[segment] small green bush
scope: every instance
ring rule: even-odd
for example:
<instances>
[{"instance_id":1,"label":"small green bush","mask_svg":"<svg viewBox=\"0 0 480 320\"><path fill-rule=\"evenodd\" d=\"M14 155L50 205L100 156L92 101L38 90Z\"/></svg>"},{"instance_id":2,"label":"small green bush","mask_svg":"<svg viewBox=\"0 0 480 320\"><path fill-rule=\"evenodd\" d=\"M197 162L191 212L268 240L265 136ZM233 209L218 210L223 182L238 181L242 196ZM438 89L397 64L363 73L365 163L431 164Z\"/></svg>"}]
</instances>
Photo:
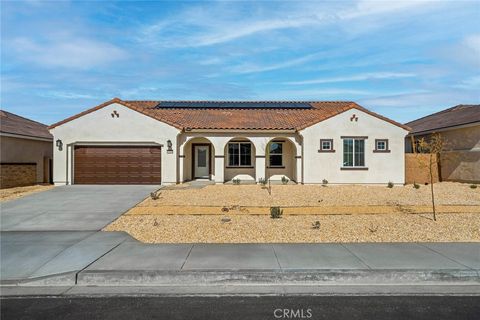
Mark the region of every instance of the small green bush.
<instances>
[{"instance_id":1,"label":"small green bush","mask_svg":"<svg viewBox=\"0 0 480 320\"><path fill-rule=\"evenodd\" d=\"M328 184L328 180L327 179L323 179L322 182L322 186L326 187Z\"/></svg>"},{"instance_id":2,"label":"small green bush","mask_svg":"<svg viewBox=\"0 0 480 320\"><path fill-rule=\"evenodd\" d=\"M321 223L320 225L320 221L316 220L318 221L316 221L313 223L312 224L312 228L315 229L320 229Z\"/></svg>"},{"instance_id":3,"label":"small green bush","mask_svg":"<svg viewBox=\"0 0 480 320\"><path fill-rule=\"evenodd\" d=\"M281 178L282 184L286 185L287 183L288 185L289 180L286 176L282 176L282 180Z\"/></svg>"},{"instance_id":4,"label":"small green bush","mask_svg":"<svg viewBox=\"0 0 480 320\"><path fill-rule=\"evenodd\" d=\"M283 209L277 206L278 207L270 207L270 215L272 219L280 219L283 214Z\"/></svg>"},{"instance_id":5,"label":"small green bush","mask_svg":"<svg viewBox=\"0 0 480 320\"><path fill-rule=\"evenodd\" d=\"M414 182L413 186L415 189L419 189L420 187L420 185Z\"/></svg>"},{"instance_id":6,"label":"small green bush","mask_svg":"<svg viewBox=\"0 0 480 320\"><path fill-rule=\"evenodd\" d=\"M150 196L152 200L158 200L159 198L159 196L156 192L152 192L151 191Z\"/></svg>"},{"instance_id":7,"label":"small green bush","mask_svg":"<svg viewBox=\"0 0 480 320\"><path fill-rule=\"evenodd\" d=\"M237 179L233 179L232 181L234 185L240 185L241 181L238 177Z\"/></svg>"},{"instance_id":8,"label":"small green bush","mask_svg":"<svg viewBox=\"0 0 480 320\"><path fill-rule=\"evenodd\" d=\"M476 189L477 187L477 185L475 184L473 184L471 185L470 186L471 189Z\"/></svg>"},{"instance_id":9,"label":"small green bush","mask_svg":"<svg viewBox=\"0 0 480 320\"><path fill-rule=\"evenodd\" d=\"M390 181L389 181L387 185L388 188L393 188L394 187L394 183Z\"/></svg>"},{"instance_id":10,"label":"small green bush","mask_svg":"<svg viewBox=\"0 0 480 320\"><path fill-rule=\"evenodd\" d=\"M261 185L264 186L267 184L267 180L264 178L259 178L259 180L258 180Z\"/></svg>"}]
</instances>

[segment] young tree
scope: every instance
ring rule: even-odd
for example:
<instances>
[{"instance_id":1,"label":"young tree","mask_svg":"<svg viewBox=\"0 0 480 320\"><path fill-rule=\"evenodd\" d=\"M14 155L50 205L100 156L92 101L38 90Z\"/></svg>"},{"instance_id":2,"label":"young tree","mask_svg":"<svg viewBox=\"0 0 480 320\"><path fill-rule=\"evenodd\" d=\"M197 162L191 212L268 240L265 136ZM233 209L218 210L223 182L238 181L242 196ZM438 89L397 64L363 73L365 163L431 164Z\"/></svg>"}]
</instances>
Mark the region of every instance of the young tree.
<instances>
[{"instance_id":1,"label":"young tree","mask_svg":"<svg viewBox=\"0 0 480 320\"><path fill-rule=\"evenodd\" d=\"M435 205L434 182L434 171L436 167L438 171L438 160L440 156L440 153L444 151L446 143L445 139L438 133L433 133L428 140L424 138L417 140L417 151L422 154L429 154L429 156L426 164L423 166L428 169L429 173L430 180L431 196L433 216L433 220L436 221L436 209Z\"/></svg>"}]
</instances>

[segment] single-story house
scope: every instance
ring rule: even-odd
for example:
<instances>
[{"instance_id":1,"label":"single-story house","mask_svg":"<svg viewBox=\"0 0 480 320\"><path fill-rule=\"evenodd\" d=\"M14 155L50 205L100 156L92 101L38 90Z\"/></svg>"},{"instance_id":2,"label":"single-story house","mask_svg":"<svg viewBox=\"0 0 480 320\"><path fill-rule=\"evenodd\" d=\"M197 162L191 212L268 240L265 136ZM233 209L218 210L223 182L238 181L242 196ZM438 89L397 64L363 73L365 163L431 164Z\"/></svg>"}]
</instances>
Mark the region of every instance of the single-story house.
<instances>
[{"instance_id":1,"label":"single-story house","mask_svg":"<svg viewBox=\"0 0 480 320\"><path fill-rule=\"evenodd\" d=\"M440 154L439 163L439 179L442 181L454 181L480 183L480 105L458 105L407 123L406 125L412 129L406 140L406 153L412 153L416 151L415 146L418 141L422 138L428 139L433 133L437 133L441 135L445 141L445 151Z\"/></svg>"},{"instance_id":2,"label":"single-story house","mask_svg":"<svg viewBox=\"0 0 480 320\"><path fill-rule=\"evenodd\" d=\"M366 109L353 102L304 102L300 101L282 102L273 101L253 102L213 101L125 101L116 98L50 126L55 141L54 154L54 184L174 184L197 179L208 179L220 184L237 178L242 183L254 183L263 180L279 181L284 177L296 183L321 183L324 179L331 183L385 184L390 181L396 184L404 184L404 142L410 128Z\"/></svg>"},{"instance_id":3,"label":"single-story house","mask_svg":"<svg viewBox=\"0 0 480 320\"><path fill-rule=\"evenodd\" d=\"M0 188L5 188L38 184L43 183L51 183L52 179L53 137L49 132L46 125L17 115L0 109Z\"/></svg>"}]
</instances>

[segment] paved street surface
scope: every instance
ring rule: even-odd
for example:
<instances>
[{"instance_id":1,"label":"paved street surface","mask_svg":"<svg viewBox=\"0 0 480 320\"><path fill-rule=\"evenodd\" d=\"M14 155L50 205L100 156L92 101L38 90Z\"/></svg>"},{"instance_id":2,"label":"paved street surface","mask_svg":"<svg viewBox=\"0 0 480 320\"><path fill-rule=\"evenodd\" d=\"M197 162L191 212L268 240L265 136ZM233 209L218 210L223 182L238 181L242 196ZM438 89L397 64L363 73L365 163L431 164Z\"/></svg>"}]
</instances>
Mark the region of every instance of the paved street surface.
<instances>
[{"instance_id":1,"label":"paved street surface","mask_svg":"<svg viewBox=\"0 0 480 320\"><path fill-rule=\"evenodd\" d=\"M1 222L0 231L89 231L101 229L129 209L148 196L150 192L156 190L160 186L142 186L116 185L110 186L98 185L73 185L69 186L60 186L46 191L33 194L14 200L1 203L0 218Z\"/></svg>"},{"instance_id":2,"label":"paved street surface","mask_svg":"<svg viewBox=\"0 0 480 320\"><path fill-rule=\"evenodd\" d=\"M480 312L480 300L478 296L310 296L298 296L213 296L151 297L147 296L121 297L79 297L13 298L3 299L1 305L2 319L10 320L31 319L110 319L114 320L127 319L207 319L211 320L220 319L238 320L273 319L346 319L350 320L361 319L387 319L391 320L418 319L477 319Z\"/></svg>"}]
</instances>

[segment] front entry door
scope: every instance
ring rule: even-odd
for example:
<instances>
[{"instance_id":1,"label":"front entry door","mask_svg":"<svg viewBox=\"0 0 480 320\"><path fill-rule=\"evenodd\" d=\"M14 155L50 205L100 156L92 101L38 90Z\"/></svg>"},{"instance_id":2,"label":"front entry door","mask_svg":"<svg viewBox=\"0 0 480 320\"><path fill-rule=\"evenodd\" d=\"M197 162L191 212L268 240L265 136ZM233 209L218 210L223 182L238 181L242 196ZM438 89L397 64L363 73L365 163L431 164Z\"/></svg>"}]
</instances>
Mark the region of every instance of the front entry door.
<instances>
[{"instance_id":1,"label":"front entry door","mask_svg":"<svg viewBox=\"0 0 480 320\"><path fill-rule=\"evenodd\" d=\"M210 166L209 161L210 157L209 152L209 146L207 145L198 145L194 146L194 178L209 178L209 164Z\"/></svg>"}]
</instances>

